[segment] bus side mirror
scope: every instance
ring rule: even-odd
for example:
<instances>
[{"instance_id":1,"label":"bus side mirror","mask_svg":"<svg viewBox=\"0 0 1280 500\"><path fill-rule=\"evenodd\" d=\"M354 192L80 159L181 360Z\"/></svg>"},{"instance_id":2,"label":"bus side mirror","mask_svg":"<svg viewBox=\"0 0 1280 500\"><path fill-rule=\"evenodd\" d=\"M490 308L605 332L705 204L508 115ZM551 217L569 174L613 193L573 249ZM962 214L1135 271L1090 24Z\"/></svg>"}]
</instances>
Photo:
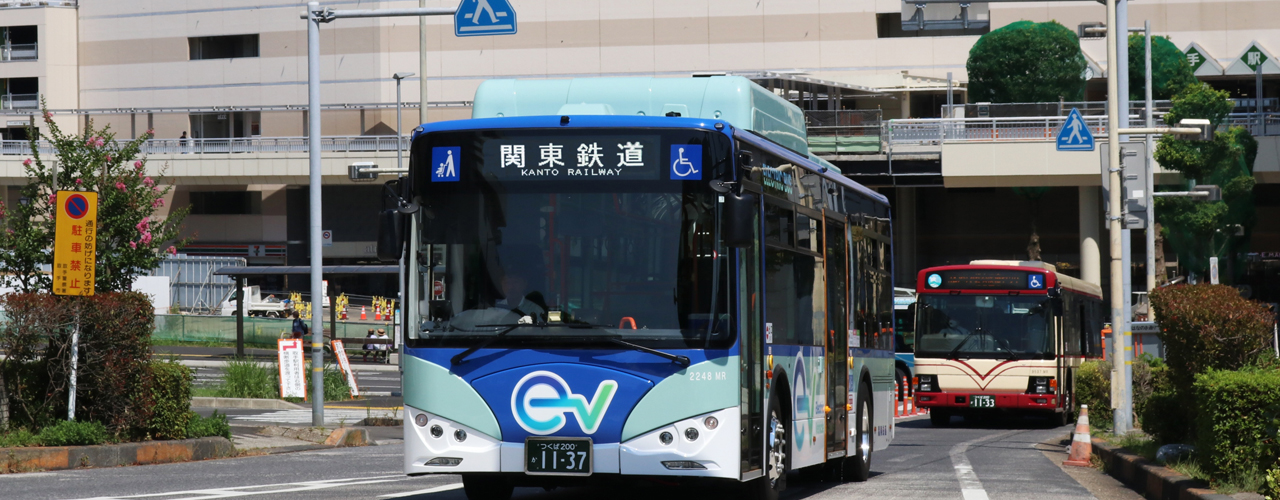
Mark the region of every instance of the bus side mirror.
<instances>
[{"instance_id":1,"label":"bus side mirror","mask_svg":"<svg viewBox=\"0 0 1280 500\"><path fill-rule=\"evenodd\" d=\"M403 214L397 209L382 210L379 216L379 221L377 245L377 255L379 260L383 262L398 262L401 256L404 243L403 226L404 228Z\"/></svg>"},{"instance_id":2,"label":"bus side mirror","mask_svg":"<svg viewBox=\"0 0 1280 500\"><path fill-rule=\"evenodd\" d=\"M751 193L744 193L736 194L730 192L724 193L722 235L725 243L728 247L743 248L752 246L756 239L758 219L758 196Z\"/></svg>"}]
</instances>

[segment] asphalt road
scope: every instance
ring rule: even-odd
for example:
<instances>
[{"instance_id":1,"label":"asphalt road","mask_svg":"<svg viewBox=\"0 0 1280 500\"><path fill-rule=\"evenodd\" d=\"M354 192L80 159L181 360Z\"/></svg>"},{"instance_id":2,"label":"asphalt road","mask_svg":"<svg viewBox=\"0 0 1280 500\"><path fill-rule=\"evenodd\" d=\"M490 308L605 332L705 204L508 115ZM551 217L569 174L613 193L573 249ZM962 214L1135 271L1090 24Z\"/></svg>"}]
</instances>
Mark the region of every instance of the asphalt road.
<instances>
[{"instance_id":1,"label":"asphalt road","mask_svg":"<svg viewBox=\"0 0 1280 500\"><path fill-rule=\"evenodd\" d=\"M1034 422L999 423L991 425L933 428L925 418L899 422L897 438L889 448L873 455L873 477L865 483L804 482L794 475L784 499L872 498L877 499L1073 499L1132 500L1140 497L1092 469L1065 470L1058 464L1066 458L1059 441L1067 435L1069 427L1047 428ZM176 464L42 473L0 475L0 497L32 499L137 498L165 500L246 497L289 499L403 498L438 500L465 499L457 476L408 477L401 475L402 445L393 438L395 431L387 428L381 446L325 450ZM676 487L644 481L634 485L558 489L548 492L539 489L518 489L516 499L687 499L729 498L730 492L714 486Z\"/></svg>"}]
</instances>

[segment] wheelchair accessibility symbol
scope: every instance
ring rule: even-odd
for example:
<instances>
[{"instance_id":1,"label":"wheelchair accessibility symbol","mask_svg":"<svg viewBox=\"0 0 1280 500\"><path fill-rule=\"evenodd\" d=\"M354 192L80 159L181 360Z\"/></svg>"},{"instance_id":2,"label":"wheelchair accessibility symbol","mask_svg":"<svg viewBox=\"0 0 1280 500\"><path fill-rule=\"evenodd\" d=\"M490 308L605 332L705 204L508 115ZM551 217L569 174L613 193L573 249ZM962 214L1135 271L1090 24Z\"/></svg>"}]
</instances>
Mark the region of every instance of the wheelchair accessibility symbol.
<instances>
[{"instance_id":1,"label":"wheelchair accessibility symbol","mask_svg":"<svg viewBox=\"0 0 1280 500\"><path fill-rule=\"evenodd\" d=\"M693 145L683 144L683 145L671 145L671 157L672 161L671 166L670 179L675 180L701 180L702 154L701 145Z\"/></svg>"}]
</instances>

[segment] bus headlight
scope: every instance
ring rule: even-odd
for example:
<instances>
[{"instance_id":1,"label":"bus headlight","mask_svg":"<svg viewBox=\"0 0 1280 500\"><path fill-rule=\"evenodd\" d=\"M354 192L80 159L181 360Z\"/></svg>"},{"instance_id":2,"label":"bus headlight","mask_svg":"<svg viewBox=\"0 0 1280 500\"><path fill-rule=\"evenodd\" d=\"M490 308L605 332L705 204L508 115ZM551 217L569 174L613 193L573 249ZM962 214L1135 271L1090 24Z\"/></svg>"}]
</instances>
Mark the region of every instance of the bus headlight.
<instances>
[{"instance_id":1,"label":"bus headlight","mask_svg":"<svg viewBox=\"0 0 1280 500\"><path fill-rule=\"evenodd\" d=\"M418 426L422 427L427 425L428 419L426 415L421 413L414 416L414 421Z\"/></svg>"},{"instance_id":2,"label":"bus headlight","mask_svg":"<svg viewBox=\"0 0 1280 500\"><path fill-rule=\"evenodd\" d=\"M671 433L665 431L660 433L659 438L660 442L664 445L669 445L673 442L673 437Z\"/></svg>"},{"instance_id":3,"label":"bus headlight","mask_svg":"<svg viewBox=\"0 0 1280 500\"><path fill-rule=\"evenodd\" d=\"M713 416L709 416L704 419L704 424L708 430L715 430L718 426L718 420Z\"/></svg>"},{"instance_id":4,"label":"bus headlight","mask_svg":"<svg viewBox=\"0 0 1280 500\"><path fill-rule=\"evenodd\" d=\"M916 392L936 392L940 390L937 381L936 375L917 375L917 383Z\"/></svg>"}]
</instances>

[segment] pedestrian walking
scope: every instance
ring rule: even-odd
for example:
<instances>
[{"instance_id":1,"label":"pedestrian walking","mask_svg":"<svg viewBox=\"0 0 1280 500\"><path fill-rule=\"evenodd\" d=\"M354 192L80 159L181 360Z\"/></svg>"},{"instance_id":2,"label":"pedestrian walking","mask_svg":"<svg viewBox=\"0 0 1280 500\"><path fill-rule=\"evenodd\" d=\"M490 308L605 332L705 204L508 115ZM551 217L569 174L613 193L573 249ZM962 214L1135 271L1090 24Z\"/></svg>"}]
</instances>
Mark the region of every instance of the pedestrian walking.
<instances>
[{"instance_id":1,"label":"pedestrian walking","mask_svg":"<svg viewBox=\"0 0 1280 500\"><path fill-rule=\"evenodd\" d=\"M293 316L292 331L292 338L297 339L303 339L309 332L309 328L301 318L300 313L295 310L292 315Z\"/></svg>"}]
</instances>

